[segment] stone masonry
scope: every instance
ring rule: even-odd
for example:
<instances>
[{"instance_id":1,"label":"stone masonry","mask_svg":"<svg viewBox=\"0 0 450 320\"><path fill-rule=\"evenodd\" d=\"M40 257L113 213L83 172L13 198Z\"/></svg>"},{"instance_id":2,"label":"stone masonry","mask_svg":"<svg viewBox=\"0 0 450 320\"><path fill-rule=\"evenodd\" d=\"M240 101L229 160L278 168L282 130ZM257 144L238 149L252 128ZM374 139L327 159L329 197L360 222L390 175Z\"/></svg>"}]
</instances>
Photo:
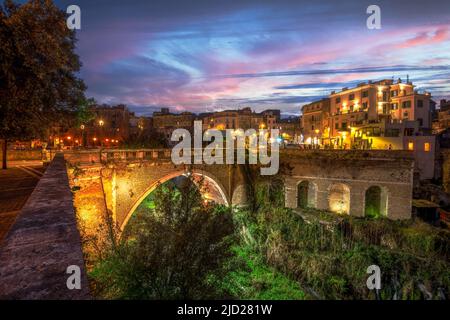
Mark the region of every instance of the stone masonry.
<instances>
[{"instance_id":1,"label":"stone masonry","mask_svg":"<svg viewBox=\"0 0 450 320\"><path fill-rule=\"evenodd\" d=\"M89 299L90 297L77 223L72 201L72 194L69 187L66 166L62 155L58 154L51 163L22 210L0 249L0 299ZM67 266L74 265L81 267L81 289L68 290L66 283L70 274L66 274Z\"/></svg>"}]
</instances>

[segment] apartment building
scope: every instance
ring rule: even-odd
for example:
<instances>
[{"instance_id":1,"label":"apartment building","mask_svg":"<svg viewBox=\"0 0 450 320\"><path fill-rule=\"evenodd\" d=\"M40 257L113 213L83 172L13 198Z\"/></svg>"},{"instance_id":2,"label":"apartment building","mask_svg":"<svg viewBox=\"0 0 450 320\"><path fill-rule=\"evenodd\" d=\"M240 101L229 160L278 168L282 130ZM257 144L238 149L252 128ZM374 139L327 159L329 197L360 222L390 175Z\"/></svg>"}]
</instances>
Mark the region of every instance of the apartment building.
<instances>
[{"instance_id":1,"label":"apartment building","mask_svg":"<svg viewBox=\"0 0 450 320\"><path fill-rule=\"evenodd\" d=\"M314 102L303 106L302 109L301 125L303 138L301 141L307 144L318 144L325 139L329 141L330 135L330 126L329 122L330 118L330 98L326 98L319 101Z\"/></svg>"},{"instance_id":2,"label":"apartment building","mask_svg":"<svg viewBox=\"0 0 450 320\"><path fill-rule=\"evenodd\" d=\"M344 88L338 92L333 92L326 98L306 105L302 107L303 117L302 123L304 139L304 143L309 144L319 143L319 144L337 148L346 148L355 147L353 139L352 130L368 126L383 136L386 129L392 134L396 128L396 124L406 122L417 122L417 130L415 134L425 134L431 131L431 118L430 107L431 95L427 93L419 93L410 81L404 83L399 79L395 82L391 80L386 80L363 82L352 88ZM390 123L394 126L390 129Z\"/></svg>"},{"instance_id":3,"label":"apartment building","mask_svg":"<svg viewBox=\"0 0 450 320\"><path fill-rule=\"evenodd\" d=\"M302 142L301 137L302 137L301 126L301 119L298 117L290 117L286 118L277 120L277 129L279 129L279 133L284 143L289 144L299 144Z\"/></svg>"},{"instance_id":4,"label":"apartment building","mask_svg":"<svg viewBox=\"0 0 450 320\"><path fill-rule=\"evenodd\" d=\"M171 141L172 132L176 129L184 129L192 131L193 127L193 122L196 116L190 112L183 112L178 114L170 112L169 108L161 108L161 111L153 113L153 129L158 132L163 134L169 144L173 144Z\"/></svg>"},{"instance_id":5,"label":"apartment building","mask_svg":"<svg viewBox=\"0 0 450 320\"><path fill-rule=\"evenodd\" d=\"M437 112L437 118L433 123L433 133L438 134L450 128L450 101L448 101L444 99L443 98L440 102L439 110Z\"/></svg>"},{"instance_id":6,"label":"apartment building","mask_svg":"<svg viewBox=\"0 0 450 320\"><path fill-rule=\"evenodd\" d=\"M274 129L277 127L277 123L280 117L280 110L266 110L260 113L253 112L249 107L245 108L236 110L227 110L199 115L203 122L203 129L205 130L214 128L219 130L234 129L241 129L245 130L250 129Z\"/></svg>"},{"instance_id":7,"label":"apartment building","mask_svg":"<svg viewBox=\"0 0 450 320\"><path fill-rule=\"evenodd\" d=\"M361 83L353 88L344 88L338 92L332 92L327 98L303 106L303 126L304 144L317 144L324 148L343 149L372 149L409 150L414 152L416 163L416 167L423 179L433 178L435 153L437 149L435 136L431 135L431 95L426 92L422 93L418 92L410 81L404 83L399 79L395 82L391 80L372 81Z\"/></svg>"}]
</instances>

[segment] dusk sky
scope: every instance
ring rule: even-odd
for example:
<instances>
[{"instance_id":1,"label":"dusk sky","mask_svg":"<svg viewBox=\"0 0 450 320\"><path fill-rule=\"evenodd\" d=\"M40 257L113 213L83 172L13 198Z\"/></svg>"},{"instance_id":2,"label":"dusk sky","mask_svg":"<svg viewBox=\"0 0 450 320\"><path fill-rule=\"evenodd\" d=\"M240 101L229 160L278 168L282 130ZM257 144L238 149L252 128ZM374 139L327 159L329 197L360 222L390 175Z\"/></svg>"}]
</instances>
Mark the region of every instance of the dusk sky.
<instances>
[{"instance_id":1,"label":"dusk sky","mask_svg":"<svg viewBox=\"0 0 450 320\"><path fill-rule=\"evenodd\" d=\"M450 96L450 4L448 0L396 1L216 1L212 0L170 1L70 1L55 1L62 9L73 3L81 7L82 18L77 51L83 64L81 75L88 87L87 95L103 103L115 104L124 103L139 115L148 115L162 107L170 107L172 111L186 111L200 112L241 108L249 106L258 111L270 108L281 109L284 114L299 114L301 105L327 95L331 91L354 85L362 81L402 77L405 81L407 73L419 89L431 91L434 101ZM366 26L366 9L371 3L381 6L382 30L369 30Z\"/></svg>"}]
</instances>

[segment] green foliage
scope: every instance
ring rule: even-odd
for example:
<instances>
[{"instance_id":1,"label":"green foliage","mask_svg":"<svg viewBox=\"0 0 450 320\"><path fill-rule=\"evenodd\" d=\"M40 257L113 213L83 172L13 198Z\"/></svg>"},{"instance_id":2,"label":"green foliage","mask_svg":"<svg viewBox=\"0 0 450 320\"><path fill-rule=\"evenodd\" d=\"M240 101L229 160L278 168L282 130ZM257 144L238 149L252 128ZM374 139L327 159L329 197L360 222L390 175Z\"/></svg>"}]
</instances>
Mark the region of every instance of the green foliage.
<instances>
[{"instance_id":1,"label":"green foliage","mask_svg":"<svg viewBox=\"0 0 450 320\"><path fill-rule=\"evenodd\" d=\"M179 189L170 183L160 186L140 209L131 221L116 248L96 265L91 275L96 280L98 292L105 298L159 299L191 298L290 299L322 298L331 299L376 299L375 294L367 289L367 266L377 264L382 270L382 288L378 296L382 299L422 299L430 293L435 300L450 291L449 232L415 221L400 222L383 219L370 220L347 217L336 219L328 213L305 208L311 215L315 214L320 218L306 222L296 213L284 207L281 181L275 179L270 181L258 181L253 187L257 208L251 206L247 209L233 209L233 216L226 207L202 204L199 190L189 183Z\"/></svg>"},{"instance_id":2,"label":"green foliage","mask_svg":"<svg viewBox=\"0 0 450 320\"><path fill-rule=\"evenodd\" d=\"M236 216L243 241L254 250L260 253L267 263L284 274L300 282L305 290L326 299L372 299L376 296L366 288L366 268L373 264L380 266L382 273L382 282L381 299L421 299L424 295L421 285L437 299L440 291L448 293L450 288L449 265L449 233L418 222L400 222L383 219L372 220L343 217L331 223L323 224L318 219L307 223L298 215L290 210L271 205L268 199L267 183L254 187L262 205L255 211L241 211ZM327 215L324 211L320 220L334 221L332 219L321 219Z\"/></svg>"},{"instance_id":3,"label":"green foliage","mask_svg":"<svg viewBox=\"0 0 450 320\"><path fill-rule=\"evenodd\" d=\"M106 298L139 299L195 299L218 298L218 292L210 278L221 279L225 273L224 262L232 256L231 247L233 240L234 227L231 215L228 209L203 204L199 192L191 182L182 188L181 192L175 190L175 185L167 184L158 189L154 197L155 209L151 215L148 211L135 216L125 230L117 247L92 270L91 277L95 280L98 294Z\"/></svg>"},{"instance_id":4,"label":"green foliage","mask_svg":"<svg viewBox=\"0 0 450 320\"><path fill-rule=\"evenodd\" d=\"M295 299L300 300L305 298L304 292L300 288L299 284L278 271L274 268L267 265L260 254L252 250L252 248L241 244L242 245L234 247L235 256L229 262L229 272L219 284L223 291L236 298L243 299L274 300L290 300Z\"/></svg>"},{"instance_id":5,"label":"green foliage","mask_svg":"<svg viewBox=\"0 0 450 320\"><path fill-rule=\"evenodd\" d=\"M75 52L75 33L66 27L66 13L55 6L52 1L46 1L32 0L20 5L16 4L12 1L7 0L0 7L0 123L0 138L7 139L23 139L36 138L44 135L49 128L57 123L62 126L76 108L79 101L83 98L84 84L76 75L81 66L79 59Z\"/></svg>"},{"instance_id":6,"label":"green foliage","mask_svg":"<svg viewBox=\"0 0 450 320\"><path fill-rule=\"evenodd\" d=\"M92 109L97 103L96 102L93 98L86 99L85 97L81 97L79 101L78 102L77 107L75 113L75 125L76 127L80 127L81 125L85 125L89 123L93 120L95 119L95 114Z\"/></svg>"}]
</instances>

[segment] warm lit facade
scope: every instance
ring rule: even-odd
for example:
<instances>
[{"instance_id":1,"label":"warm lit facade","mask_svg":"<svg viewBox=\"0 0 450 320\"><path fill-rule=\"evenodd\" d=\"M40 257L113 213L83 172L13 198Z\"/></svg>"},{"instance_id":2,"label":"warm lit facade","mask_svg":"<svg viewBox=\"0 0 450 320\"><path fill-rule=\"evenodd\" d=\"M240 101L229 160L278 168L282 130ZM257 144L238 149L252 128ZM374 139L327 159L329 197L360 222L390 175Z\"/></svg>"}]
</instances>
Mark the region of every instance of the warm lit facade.
<instances>
[{"instance_id":1,"label":"warm lit facade","mask_svg":"<svg viewBox=\"0 0 450 320\"><path fill-rule=\"evenodd\" d=\"M408 81L404 83L399 79L398 81L388 80L361 83L354 88L344 88L338 92L332 92L329 97L303 106L302 129L305 144L324 148L341 149L367 149L408 150L413 151L416 162L416 167L422 179L429 179L434 177L434 165L437 146L435 136L431 135L431 95L427 93L420 93L414 89L414 85Z\"/></svg>"},{"instance_id":2,"label":"warm lit facade","mask_svg":"<svg viewBox=\"0 0 450 320\"><path fill-rule=\"evenodd\" d=\"M302 114L301 123L303 138L303 142L307 144L319 144L320 139L328 139L330 131L329 119L330 111L330 99L326 98L325 99L302 106Z\"/></svg>"},{"instance_id":3,"label":"warm lit facade","mask_svg":"<svg viewBox=\"0 0 450 320\"><path fill-rule=\"evenodd\" d=\"M177 114L170 112L168 108L162 108L160 112L153 112L153 125L155 129L162 129L171 127L178 128L192 128L195 116L192 112L184 112Z\"/></svg>"},{"instance_id":4,"label":"warm lit facade","mask_svg":"<svg viewBox=\"0 0 450 320\"><path fill-rule=\"evenodd\" d=\"M369 124L380 123L401 123L405 121L417 121L418 125L420 129L427 129L431 128L430 108L430 94L426 93L422 94L414 90L414 86L411 82L403 83L400 79L395 83L391 80L383 80L375 82L361 83L357 87L349 89L345 87L342 91L335 93L334 91L330 96L331 130L331 136L335 138L334 143L338 145L348 144L347 137L350 137L351 127L357 128Z\"/></svg>"},{"instance_id":5,"label":"warm lit facade","mask_svg":"<svg viewBox=\"0 0 450 320\"><path fill-rule=\"evenodd\" d=\"M50 146L57 147L68 148L85 146L94 147L115 147L129 138L130 132L130 120L133 116L126 106L122 105L111 106L107 105L95 106L91 108L93 119L87 123L84 123L79 126L71 128L67 130L59 130L51 135L50 140Z\"/></svg>"},{"instance_id":6,"label":"warm lit facade","mask_svg":"<svg viewBox=\"0 0 450 320\"><path fill-rule=\"evenodd\" d=\"M409 81L404 83L399 79L395 82L391 80L372 81L361 83L353 88L344 88L338 92L331 92L330 96L319 101L303 106L303 118L302 122L304 139L305 144L312 144L317 143L316 136L320 139L319 144L335 148L362 148L369 147L370 138L363 135L359 137L358 143L355 144L354 133L359 130L367 127L379 136L390 135L396 132L398 137L402 136L404 130L409 126L413 125L415 134L419 132L426 133L431 130L430 93L420 93L414 89L414 85ZM417 125L412 124L414 121Z\"/></svg>"},{"instance_id":7,"label":"warm lit facade","mask_svg":"<svg viewBox=\"0 0 450 320\"><path fill-rule=\"evenodd\" d=\"M249 107L238 110L228 110L202 115L203 127L204 130L214 128L219 130L234 129L241 129L246 130L251 128L256 129L275 129L280 116L279 110L267 110L260 113L255 113Z\"/></svg>"},{"instance_id":8,"label":"warm lit facade","mask_svg":"<svg viewBox=\"0 0 450 320\"><path fill-rule=\"evenodd\" d=\"M437 118L433 123L433 132L437 134L442 132L450 128L450 102L444 99L440 101L439 111L438 109L437 114Z\"/></svg>"},{"instance_id":9,"label":"warm lit facade","mask_svg":"<svg viewBox=\"0 0 450 320\"><path fill-rule=\"evenodd\" d=\"M297 117L290 117L288 118L278 120L277 127L279 129L279 133L284 142L290 144L301 144L301 138L302 134L301 129L301 120Z\"/></svg>"},{"instance_id":10,"label":"warm lit facade","mask_svg":"<svg viewBox=\"0 0 450 320\"><path fill-rule=\"evenodd\" d=\"M153 129L158 132L163 134L168 142L172 143L171 139L172 133L175 129L181 129L192 130L193 126L193 122L195 118L194 114L190 112L184 112L177 114L169 112L171 111L167 108L162 108L160 112L153 112Z\"/></svg>"}]
</instances>

